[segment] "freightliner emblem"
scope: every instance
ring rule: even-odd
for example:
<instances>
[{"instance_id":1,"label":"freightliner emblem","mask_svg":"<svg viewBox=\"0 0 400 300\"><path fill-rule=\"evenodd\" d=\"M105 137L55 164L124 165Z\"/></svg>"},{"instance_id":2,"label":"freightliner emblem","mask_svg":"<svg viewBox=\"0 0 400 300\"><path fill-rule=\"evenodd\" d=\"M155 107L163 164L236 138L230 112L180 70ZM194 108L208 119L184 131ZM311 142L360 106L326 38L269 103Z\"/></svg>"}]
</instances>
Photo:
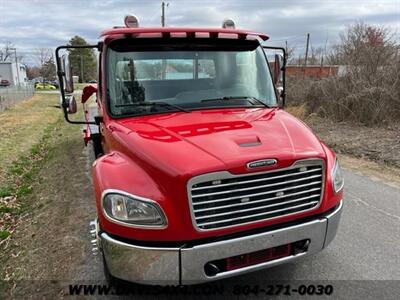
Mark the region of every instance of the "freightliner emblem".
<instances>
[{"instance_id":1,"label":"freightliner emblem","mask_svg":"<svg viewBox=\"0 0 400 300\"><path fill-rule=\"evenodd\" d=\"M251 162L247 164L247 168L250 169L258 168L260 167L271 166L277 164L277 160L275 159L263 159L265 160L260 160Z\"/></svg>"}]
</instances>

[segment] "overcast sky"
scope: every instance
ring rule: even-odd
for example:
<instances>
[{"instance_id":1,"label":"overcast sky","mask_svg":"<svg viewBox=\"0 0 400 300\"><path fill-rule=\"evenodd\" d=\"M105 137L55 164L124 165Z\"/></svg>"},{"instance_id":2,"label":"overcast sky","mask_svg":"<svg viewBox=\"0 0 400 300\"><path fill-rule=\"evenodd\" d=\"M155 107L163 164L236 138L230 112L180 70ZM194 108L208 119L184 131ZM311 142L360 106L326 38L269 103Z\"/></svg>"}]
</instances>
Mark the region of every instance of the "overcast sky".
<instances>
[{"instance_id":1,"label":"overcast sky","mask_svg":"<svg viewBox=\"0 0 400 300\"><path fill-rule=\"evenodd\" d=\"M284 45L285 40L298 51L303 51L305 42L306 33L310 33L312 47L324 46L327 40L328 47L337 41L339 32L348 24L361 20L367 23L384 25L395 31L395 38L399 41L400 23L400 0L334 0L318 1L304 0L300 1L290 0L273 1L267 0L218 0L214 1L204 0L170 0L167 10L167 26L187 26L220 27L224 18L232 18L236 23L238 28L242 28L265 32L270 36L270 43L277 45ZM127 14L134 14L138 16L141 26L160 26L161 0L85 0L0 0L0 44L10 40L24 56L24 62L29 63L34 62L34 50L41 47L49 47L53 48L68 41L74 35L81 35L90 42L95 42L99 34L103 29L118 25L123 25L123 17Z\"/></svg>"}]
</instances>

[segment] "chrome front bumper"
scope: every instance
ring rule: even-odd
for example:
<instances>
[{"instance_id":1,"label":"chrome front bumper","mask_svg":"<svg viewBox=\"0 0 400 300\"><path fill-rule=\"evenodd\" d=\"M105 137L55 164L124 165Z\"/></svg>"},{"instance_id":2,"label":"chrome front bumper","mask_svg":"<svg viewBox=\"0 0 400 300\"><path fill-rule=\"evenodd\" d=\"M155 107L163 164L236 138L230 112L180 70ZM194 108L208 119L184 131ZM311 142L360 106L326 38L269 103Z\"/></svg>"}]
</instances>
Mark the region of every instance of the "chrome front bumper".
<instances>
[{"instance_id":1,"label":"chrome front bumper","mask_svg":"<svg viewBox=\"0 0 400 300\"><path fill-rule=\"evenodd\" d=\"M312 221L279 229L242 237L188 247L165 248L157 247L147 247L137 246L115 240L104 232L99 235L99 242L109 270L112 275L118 278L144 284L158 284L163 285L172 284L176 285L183 284L193 284L216 280L241 274L292 261L319 252L329 244L335 237L339 223L343 204L342 200L337 209L328 215ZM208 262L244 254L295 242L304 239L311 240L307 250L308 251L278 259L230 271L222 272L214 276L207 276L205 272L204 267Z\"/></svg>"}]
</instances>

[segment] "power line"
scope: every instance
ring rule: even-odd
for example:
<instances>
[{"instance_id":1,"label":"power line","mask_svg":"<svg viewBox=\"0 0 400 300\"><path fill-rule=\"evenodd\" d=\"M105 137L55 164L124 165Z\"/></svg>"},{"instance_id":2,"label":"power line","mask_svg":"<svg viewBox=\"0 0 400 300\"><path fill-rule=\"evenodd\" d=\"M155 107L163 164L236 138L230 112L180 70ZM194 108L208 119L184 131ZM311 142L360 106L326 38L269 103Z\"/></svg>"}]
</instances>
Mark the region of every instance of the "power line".
<instances>
[{"instance_id":1,"label":"power line","mask_svg":"<svg viewBox=\"0 0 400 300\"><path fill-rule=\"evenodd\" d=\"M271 41L275 43L276 42L293 41L302 39L306 36L303 34L302 35L290 36L277 39L273 39L272 37Z\"/></svg>"}]
</instances>

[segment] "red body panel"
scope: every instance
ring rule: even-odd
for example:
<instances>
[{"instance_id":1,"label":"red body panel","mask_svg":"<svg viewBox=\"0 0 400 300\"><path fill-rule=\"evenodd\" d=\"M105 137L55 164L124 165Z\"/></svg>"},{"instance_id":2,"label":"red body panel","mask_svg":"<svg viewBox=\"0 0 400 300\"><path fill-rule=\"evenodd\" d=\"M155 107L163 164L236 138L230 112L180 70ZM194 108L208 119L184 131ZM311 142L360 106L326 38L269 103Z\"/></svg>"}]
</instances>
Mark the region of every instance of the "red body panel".
<instances>
[{"instance_id":1,"label":"red body panel","mask_svg":"<svg viewBox=\"0 0 400 300\"><path fill-rule=\"evenodd\" d=\"M334 154L324 146L305 125L284 111L277 109L254 109L237 108L231 109L206 110L155 115L107 121L103 132L109 153L98 160L93 168L100 224L105 231L120 236L137 240L176 241L190 240L221 235L293 220L310 215L323 212L333 207L341 198L341 194L333 195L330 174L334 161ZM324 197L321 206L313 211L231 228L201 232L197 231L192 224L186 186L189 179L194 176L217 171L227 170L235 174L250 172L245 168L246 162L273 157L278 160L277 168L290 166L295 160L307 158L322 158L326 161L327 169ZM100 205L101 192L106 189L118 189L157 201L168 217L168 228L155 230L143 229L134 229L114 224L103 217ZM258 141L259 145L251 147L241 147L240 143ZM258 172L268 170L271 166L255 170Z\"/></svg>"}]
</instances>

